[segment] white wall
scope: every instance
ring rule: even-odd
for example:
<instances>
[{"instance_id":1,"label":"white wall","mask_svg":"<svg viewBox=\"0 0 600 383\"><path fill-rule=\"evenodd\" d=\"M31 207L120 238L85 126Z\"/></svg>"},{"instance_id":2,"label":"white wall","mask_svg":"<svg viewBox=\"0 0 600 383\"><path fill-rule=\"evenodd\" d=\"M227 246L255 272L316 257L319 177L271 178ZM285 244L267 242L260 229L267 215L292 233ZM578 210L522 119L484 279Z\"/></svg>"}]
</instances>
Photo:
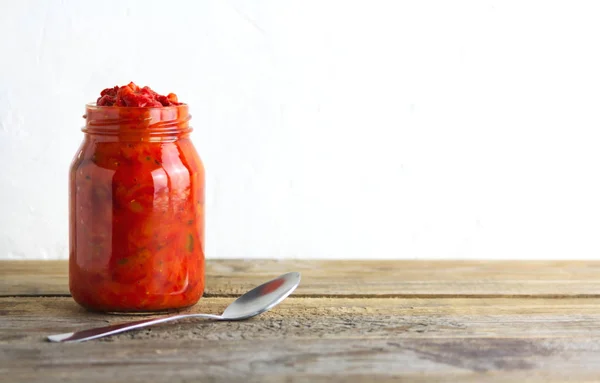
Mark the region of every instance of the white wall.
<instances>
[{"instance_id":1,"label":"white wall","mask_svg":"<svg viewBox=\"0 0 600 383\"><path fill-rule=\"evenodd\" d=\"M134 81L162 92L175 92L192 107L195 142L207 169L207 256L212 257L384 258L599 258L600 245L600 1L473 0L431 1L284 1L26 1L0 0L0 259L67 258L67 167L82 138L83 108L102 88Z\"/></svg>"}]
</instances>

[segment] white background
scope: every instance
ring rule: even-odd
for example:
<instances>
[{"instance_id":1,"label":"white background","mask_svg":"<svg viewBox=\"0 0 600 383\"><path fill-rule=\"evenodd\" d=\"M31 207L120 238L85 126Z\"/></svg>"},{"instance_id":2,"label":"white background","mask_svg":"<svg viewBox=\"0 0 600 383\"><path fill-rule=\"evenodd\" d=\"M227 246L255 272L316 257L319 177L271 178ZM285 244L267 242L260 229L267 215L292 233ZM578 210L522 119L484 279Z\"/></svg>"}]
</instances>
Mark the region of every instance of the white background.
<instances>
[{"instance_id":1,"label":"white background","mask_svg":"<svg viewBox=\"0 0 600 383\"><path fill-rule=\"evenodd\" d=\"M0 1L0 259L67 258L67 170L80 141L84 103L95 100L100 89L133 81L164 93L174 92L193 109L193 138L207 168L207 256L213 258L239 257L288 258L600 258L600 1L487 0L416 1L157 1Z\"/></svg>"}]
</instances>

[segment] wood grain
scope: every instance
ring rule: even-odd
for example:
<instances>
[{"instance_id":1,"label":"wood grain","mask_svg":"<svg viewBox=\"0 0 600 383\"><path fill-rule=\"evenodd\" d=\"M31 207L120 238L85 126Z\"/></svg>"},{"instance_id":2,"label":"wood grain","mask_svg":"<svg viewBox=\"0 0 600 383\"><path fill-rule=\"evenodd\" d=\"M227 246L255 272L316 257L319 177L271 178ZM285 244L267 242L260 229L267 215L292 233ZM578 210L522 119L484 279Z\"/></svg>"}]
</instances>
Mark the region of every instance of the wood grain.
<instances>
[{"instance_id":1,"label":"wood grain","mask_svg":"<svg viewBox=\"0 0 600 383\"><path fill-rule=\"evenodd\" d=\"M284 261L268 260L207 260L207 285L205 293L207 297L230 297L237 296L252 287L287 271L301 271L303 280L297 292L297 296L364 297L496 297L525 296L540 297L600 297L600 261L314 261L288 260ZM66 261L0 261L0 296L64 296L68 295L67 266Z\"/></svg>"},{"instance_id":2,"label":"wood grain","mask_svg":"<svg viewBox=\"0 0 600 383\"><path fill-rule=\"evenodd\" d=\"M87 313L67 297L0 297L0 372L12 382L25 381L63 382L85 380L89 382L111 381L116 377L132 382L153 381L205 381L296 382L352 379L361 382L377 380L402 381L514 381L519 379L531 382L564 381L593 381L600 376L600 298L538 299L498 298L492 299L470 298L289 298L272 311L245 322L214 322L191 320L136 331L81 344L51 344L44 341L46 335L135 319L130 316L117 316ZM232 300L227 298L207 298L189 311L218 313Z\"/></svg>"}]
</instances>

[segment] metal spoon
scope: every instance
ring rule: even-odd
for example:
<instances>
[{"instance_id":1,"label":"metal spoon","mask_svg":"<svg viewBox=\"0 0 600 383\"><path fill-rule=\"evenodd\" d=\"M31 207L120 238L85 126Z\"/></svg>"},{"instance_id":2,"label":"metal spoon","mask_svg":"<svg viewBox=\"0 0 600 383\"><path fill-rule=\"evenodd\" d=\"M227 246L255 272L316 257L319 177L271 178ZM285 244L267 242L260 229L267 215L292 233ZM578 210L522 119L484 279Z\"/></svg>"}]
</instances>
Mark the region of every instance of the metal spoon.
<instances>
[{"instance_id":1,"label":"metal spoon","mask_svg":"<svg viewBox=\"0 0 600 383\"><path fill-rule=\"evenodd\" d=\"M294 291L299 284L301 277L299 272L291 272L282 275L251 290L241 296L229 305L224 311L222 315L202 314L186 314L176 315L154 319L150 319L113 325L85 330L77 332L73 332L48 336L48 340L52 342L79 342L98 338L152 325L187 318L204 318L225 321L231 321L247 319L260 314L272 308L281 302Z\"/></svg>"}]
</instances>

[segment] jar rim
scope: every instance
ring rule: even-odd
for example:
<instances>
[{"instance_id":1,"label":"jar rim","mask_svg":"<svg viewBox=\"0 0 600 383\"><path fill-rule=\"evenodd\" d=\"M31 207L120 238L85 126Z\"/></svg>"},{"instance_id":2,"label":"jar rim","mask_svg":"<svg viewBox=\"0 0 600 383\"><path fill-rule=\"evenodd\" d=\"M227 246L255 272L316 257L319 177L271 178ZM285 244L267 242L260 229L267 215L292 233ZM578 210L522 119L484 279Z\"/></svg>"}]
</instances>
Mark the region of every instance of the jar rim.
<instances>
[{"instance_id":1,"label":"jar rim","mask_svg":"<svg viewBox=\"0 0 600 383\"><path fill-rule=\"evenodd\" d=\"M191 118L188 105L184 103L177 105L158 107L132 107L110 106L97 106L96 103L88 103L86 106L86 113L82 116L86 121L85 127L81 130L86 133L105 135L120 135L125 134L132 135L167 135L189 133L193 129L188 125Z\"/></svg>"}]
</instances>

